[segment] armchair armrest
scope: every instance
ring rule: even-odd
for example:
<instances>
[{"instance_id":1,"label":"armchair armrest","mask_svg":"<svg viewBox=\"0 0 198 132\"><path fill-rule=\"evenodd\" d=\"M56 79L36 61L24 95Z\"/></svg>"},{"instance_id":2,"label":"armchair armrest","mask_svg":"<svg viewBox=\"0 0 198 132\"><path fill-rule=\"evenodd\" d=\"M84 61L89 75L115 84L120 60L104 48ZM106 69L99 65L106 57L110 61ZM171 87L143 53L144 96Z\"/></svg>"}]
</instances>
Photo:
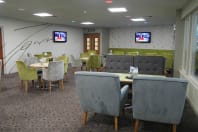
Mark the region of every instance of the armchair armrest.
<instances>
[{"instance_id":1,"label":"armchair armrest","mask_svg":"<svg viewBox=\"0 0 198 132\"><path fill-rule=\"evenodd\" d=\"M120 105L122 109L123 108L125 103L127 100L128 94L128 90L129 86L128 85L124 85L121 89L120 91L121 91Z\"/></svg>"}]
</instances>

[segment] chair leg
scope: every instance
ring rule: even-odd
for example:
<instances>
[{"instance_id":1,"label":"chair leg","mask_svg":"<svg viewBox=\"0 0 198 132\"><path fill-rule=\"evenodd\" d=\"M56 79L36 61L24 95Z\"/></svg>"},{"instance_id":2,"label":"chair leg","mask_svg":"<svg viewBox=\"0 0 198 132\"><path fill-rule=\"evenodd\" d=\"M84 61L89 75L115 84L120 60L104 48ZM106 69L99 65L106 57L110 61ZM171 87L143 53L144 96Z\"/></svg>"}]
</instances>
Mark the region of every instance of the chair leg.
<instances>
[{"instance_id":1,"label":"chair leg","mask_svg":"<svg viewBox=\"0 0 198 132\"><path fill-rule=\"evenodd\" d=\"M73 75L74 74L76 70L76 67L73 67L72 70Z\"/></svg>"},{"instance_id":2,"label":"chair leg","mask_svg":"<svg viewBox=\"0 0 198 132\"><path fill-rule=\"evenodd\" d=\"M83 120L82 123L84 127L86 125L87 117L87 112L83 112Z\"/></svg>"},{"instance_id":3,"label":"chair leg","mask_svg":"<svg viewBox=\"0 0 198 132\"><path fill-rule=\"evenodd\" d=\"M44 89L44 86L45 82L42 78L39 82L39 85L41 89Z\"/></svg>"},{"instance_id":4,"label":"chair leg","mask_svg":"<svg viewBox=\"0 0 198 132\"><path fill-rule=\"evenodd\" d=\"M67 80L67 73L65 73L64 76L64 80Z\"/></svg>"},{"instance_id":5,"label":"chair leg","mask_svg":"<svg viewBox=\"0 0 198 132\"><path fill-rule=\"evenodd\" d=\"M64 82L65 81L61 80L61 89L64 90Z\"/></svg>"},{"instance_id":6,"label":"chair leg","mask_svg":"<svg viewBox=\"0 0 198 132\"><path fill-rule=\"evenodd\" d=\"M24 81L25 85L25 92L28 93L28 81L26 81L28 80Z\"/></svg>"},{"instance_id":7,"label":"chair leg","mask_svg":"<svg viewBox=\"0 0 198 132\"><path fill-rule=\"evenodd\" d=\"M64 81L62 80L60 80L58 81L59 87L61 90L64 90Z\"/></svg>"},{"instance_id":8,"label":"chair leg","mask_svg":"<svg viewBox=\"0 0 198 132\"><path fill-rule=\"evenodd\" d=\"M33 84L35 84L33 79L32 81L32 87L35 88L35 85Z\"/></svg>"},{"instance_id":9,"label":"chair leg","mask_svg":"<svg viewBox=\"0 0 198 132\"><path fill-rule=\"evenodd\" d=\"M138 118L137 120L136 118L134 127L133 132L138 132L139 122Z\"/></svg>"},{"instance_id":10,"label":"chair leg","mask_svg":"<svg viewBox=\"0 0 198 132\"><path fill-rule=\"evenodd\" d=\"M172 127L172 132L176 132L176 124L173 124Z\"/></svg>"},{"instance_id":11,"label":"chair leg","mask_svg":"<svg viewBox=\"0 0 198 132\"><path fill-rule=\"evenodd\" d=\"M114 125L115 131L118 131L118 117L116 116L114 116Z\"/></svg>"},{"instance_id":12,"label":"chair leg","mask_svg":"<svg viewBox=\"0 0 198 132\"><path fill-rule=\"evenodd\" d=\"M49 81L49 90L51 94L51 81Z\"/></svg>"},{"instance_id":13,"label":"chair leg","mask_svg":"<svg viewBox=\"0 0 198 132\"><path fill-rule=\"evenodd\" d=\"M21 89L22 89L24 84L23 80L21 80L21 84L19 85L21 85Z\"/></svg>"}]
</instances>

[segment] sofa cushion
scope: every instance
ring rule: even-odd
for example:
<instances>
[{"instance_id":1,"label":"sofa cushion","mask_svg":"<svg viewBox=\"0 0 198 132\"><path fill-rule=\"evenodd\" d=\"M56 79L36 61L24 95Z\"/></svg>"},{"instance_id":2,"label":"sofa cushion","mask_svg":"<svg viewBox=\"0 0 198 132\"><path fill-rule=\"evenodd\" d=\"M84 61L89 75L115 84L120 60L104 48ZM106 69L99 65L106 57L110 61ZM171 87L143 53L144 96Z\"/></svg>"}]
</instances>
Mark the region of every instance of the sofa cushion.
<instances>
[{"instance_id":1,"label":"sofa cushion","mask_svg":"<svg viewBox=\"0 0 198 132\"><path fill-rule=\"evenodd\" d=\"M130 66L133 66L133 57L129 55L107 55L106 60L106 64L105 71L107 72L122 73L128 73L129 71Z\"/></svg>"},{"instance_id":2,"label":"sofa cushion","mask_svg":"<svg viewBox=\"0 0 198 132\"><path fill-rule=\"evenodd\" d=\"M134 56L134 66L137 67L138 67L138 72L141 74L149 74L158 75L162 75L164 74L165 64L165 58L161 56Z\"/></svg>"}]
</instances>

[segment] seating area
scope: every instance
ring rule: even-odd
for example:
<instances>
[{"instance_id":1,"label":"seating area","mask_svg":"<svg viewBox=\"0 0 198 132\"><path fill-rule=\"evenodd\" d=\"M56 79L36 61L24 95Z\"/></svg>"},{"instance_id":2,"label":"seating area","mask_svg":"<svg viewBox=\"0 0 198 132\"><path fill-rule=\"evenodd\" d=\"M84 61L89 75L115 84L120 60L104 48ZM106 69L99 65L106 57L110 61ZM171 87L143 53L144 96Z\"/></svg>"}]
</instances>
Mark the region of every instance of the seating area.
<instances>
[{"instance_id":1,"label":"seating area","mask_svg":"<svg viewBox=\"0 0 198 132\"><path fill-rule=\"evenodd\" d=\"M0 0L0 75L0 132L198 132L198 1L194 0L173 0L169 1L161 0L111 0L95 1L87 0L83 1L69 0L58 1L50 0L35 1L31 0L27 1L23 0L18 1L6 0Z\"/></svg>"},{"instance_id":2,"label":"seating area","mask_svg":"<svg viewBox=\"0 0 198 132\"><path fill-rule=\"evenodd\" d=\"M69 77L73 76L72 80L76 91L76 96L78 97L80 104L82 122L82 126L85 127L89 122L89 118L92 113L114 117L114 131L119 131L122 126L119 119L124 117L126 112L133 121L133 126L131 123L134 132L138 132L140 121L155 122L163 124L172 124L172 132L176 132L178 126L181 120L185 103L188 82L185 79L168 77L165 73L166 58L162 56L155 56L125 55L107 55L104 57L91 51L79 54L79 58L75 58L72 54L70 58L65 54L55 57L53 56L52 52L43 52L41 57L37 55L32 56L28 55L16 61L16 64L18 72L18 76L21 82L21 88L25 87L25 92L27 95L32 93L32 89L36 89L38 91L49 91L50 95L56 93L56 87L60 88L59 92L64 92L64 89L68 90L67 82ZM101 59L105 59L105 64L104 66ZM134 67L137 71L132 71ZM28 84L32 81L32 86Z\"/></svg>"},{"instance_id":3,"label":"seating area","mask_svg":"<svg viewBox=\"0 0 198 132\"><path fill-rule=\"evenodd\" d=\"M51 92L52 86L52 82L56 82L57 81L59 86L62 90L64 89L63 82L64 78L66 79L67 74L68 72L69 58L68 56L64 54L60 56L56 57L54 57L52 56L52 52L44 52L40 55L36 54L34 56L30 56L28 52L28 54L27 56L23 56L23 57L16 60L17 71L21 81L21 87L22 89L25 84L25 92L28 93L28 89L29 81L32 81L32 86L42 88L40 89L46 88ZM36 83L34 82L35 80L36 82Z\"/></svg>"},{"instance_id":4,"label":"seating area","mask_svg":"<svg viewBox=\"0 0 198 132\"><path fill-rule=\"evenodd\" d=\"M165 62L165 67L167 73L168 71L169 76L173 76L173 72L174 58L174 52L176 51L172 50L163 50L147 49L140 49L124 48L110 48L109 51L110 51L112 55L123 55L140 56L160 56L164 57L166 61Z\"/></svg>"},{"instance_id":5,"label":"seating area","mask_svg":"<svg viewBox=\"0 0 198 132\"><path fill-rule=\"evenodd\" d=\"M144 74L159 75L165 75L165 61L166 61L164 57L160 56L139 56L121 55L107 55L106 58L106 63L105 70L106 72L123 73L128 73L129 71L129 67L131 66L138 67L138 70L140 74Z\"/></svg>"}]
</instances>

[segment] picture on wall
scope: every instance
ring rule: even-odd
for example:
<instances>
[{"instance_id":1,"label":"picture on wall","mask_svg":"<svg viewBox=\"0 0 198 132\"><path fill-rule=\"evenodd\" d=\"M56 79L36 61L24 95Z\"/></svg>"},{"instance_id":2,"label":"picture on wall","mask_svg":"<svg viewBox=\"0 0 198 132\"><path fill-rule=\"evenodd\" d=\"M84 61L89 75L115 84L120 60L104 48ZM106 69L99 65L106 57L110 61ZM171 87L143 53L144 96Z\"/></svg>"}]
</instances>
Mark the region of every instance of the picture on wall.
<instances>
[{"instance_id":1,"label":"picture on wall","mask_svg":"<svg viewBox=\"0 0 198 132\"><path fill-rule=\"evenodd\" d=\"M136 32L135 35L135 42L138 43L150 43L151 41L151 32Z\"/></svg>"},{"instance_id":2,"label":"picture on wall","mask_svg":"<svg viewBox=\"0 0 198 132\"><path fill-rule=\"evenodd\" d=\"M61 31L53 31L53 41L59 43L63 43L67 42L67 32Z\"/></svg>"}]
</instances>

